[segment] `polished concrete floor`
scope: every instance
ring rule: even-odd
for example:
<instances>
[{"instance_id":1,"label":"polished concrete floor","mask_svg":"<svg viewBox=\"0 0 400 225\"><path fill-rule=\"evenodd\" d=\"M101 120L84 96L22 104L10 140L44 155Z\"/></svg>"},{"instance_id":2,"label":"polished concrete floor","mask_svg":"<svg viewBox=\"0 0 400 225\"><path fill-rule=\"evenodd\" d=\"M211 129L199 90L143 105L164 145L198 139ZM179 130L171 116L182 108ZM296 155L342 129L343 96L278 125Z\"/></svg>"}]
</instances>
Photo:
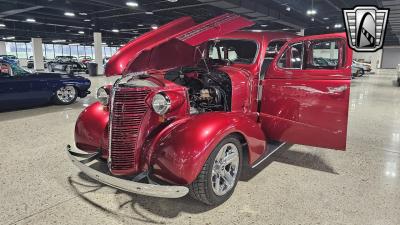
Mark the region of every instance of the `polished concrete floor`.
<instances>
[{"instance_id":1,"label":"polished concrete floor","mask_svg":"<svg viewBox=\"0 0 400 225\"><path fill-rule=\"evenodd\" d=\"M255 171L247 171L243 176L230 200L220 206L214 208L205 206L186 197L179 199L161 199L128 194L94 182L83 175L70 163L64 150L65 145L73 142L74 123L81 110L96 99L92 95L70 106L52 106L4 113L0 113L0 224L172 224L307 224L396 225L400 224L400 88L393 85L395 75L394 71L384 70L371 75L353 80L351 92L350 113L347 152L327 150L304 146L294 145L290 150L279 153ZM114 80L101 77L92 78L93 84L91 89L93 93L100 85Z\"/></svg>"}]
</instances>

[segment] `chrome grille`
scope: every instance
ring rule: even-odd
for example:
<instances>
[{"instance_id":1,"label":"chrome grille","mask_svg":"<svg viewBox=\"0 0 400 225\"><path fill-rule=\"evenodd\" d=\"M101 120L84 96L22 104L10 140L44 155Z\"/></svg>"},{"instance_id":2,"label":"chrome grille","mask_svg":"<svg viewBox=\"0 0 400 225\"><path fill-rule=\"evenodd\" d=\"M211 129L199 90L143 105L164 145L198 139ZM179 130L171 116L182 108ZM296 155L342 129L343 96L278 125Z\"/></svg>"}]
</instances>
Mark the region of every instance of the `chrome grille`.
<instances>
[{"instance_id":1,"label":"chrome grille","mask_svg":"<svg viewBox=\"0 0 400 225\"><path fill-rule=\"evenodd\" d=\"M149 92L149 90L142 90L127 88L123 88L119 89L116 89L113 96L110 129L110 143L109 148L110 164L110 168L113 173L123 172L123 173L129 170L129 172L134 172L138 171L139 167L138 142L138 138L141 122L148 108L145 102L145 99Z\"/></svg>"}]
</instances>

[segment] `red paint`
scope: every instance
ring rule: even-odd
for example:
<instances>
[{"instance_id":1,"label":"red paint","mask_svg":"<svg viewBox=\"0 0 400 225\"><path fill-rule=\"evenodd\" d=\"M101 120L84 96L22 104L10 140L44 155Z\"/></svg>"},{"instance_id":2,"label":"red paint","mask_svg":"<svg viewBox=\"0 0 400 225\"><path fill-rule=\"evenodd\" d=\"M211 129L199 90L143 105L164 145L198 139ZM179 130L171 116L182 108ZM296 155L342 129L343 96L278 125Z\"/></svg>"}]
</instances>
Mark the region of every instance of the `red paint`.
<instances>
[{"instance_id":1,"label":"red paint","mask_svg":"<svg viewBox=\"0 0 400 225\"><path fill-rule=\"evenodd\" d=\"M132 169L111 170L114 174L129 175L148 170L155 176L170 183L186 185L195 179L214 147L226 136L233 133L240 136L245 141L250 165L269 151L266 147L268 140L277 140L301 144L344 150L346 142L347 120L350 78L351 50L347 47L339 54L345 57L340 68L334 70L320 69L304 70L282 69L277 66L277 60L288 44L284 46L272 62L263 81L259 81L259 74L269 41L278 40L289 40L289 44L297 42L306 42L312 40L337 38L346 40L345 34L333 34L305 37L298 37L292 34L277 32L256 33L240 31L228 33L235 30L253 24L246 19L228 14L197 25L187 17L172 22L133 41L119 50L117 54L111 58L106 69L107 75L124 74L145 70L152 76L148 79L158 87L128 88L132 91L149 90L149 94L144 99L147 109L142 118L135 146L137 165ZM173 67L196 64L200 55L195 50L197 45L200 51L205 49L203 43L211 38L232 39L246 39L255 41L258 45L258 54L253 64L235 64L216 68L229 76L232 84L232 103L231 112L211 112L190 116L187 89L163 78L166 70ZM79 116L75 131L76 146L85 151L94 151L99 148L104 150L103 157L108 157L108 129L109 107L104 107L98 103L94 103ZM151 104L153 96L162 91L170 98L172 103L170 111L166 115L160 116L152 111ZM257 100L258 84L262 84L261 112L257 111L258 104ZM195 72L190 76L197 77Z\"/></svg>"}]
</instances>

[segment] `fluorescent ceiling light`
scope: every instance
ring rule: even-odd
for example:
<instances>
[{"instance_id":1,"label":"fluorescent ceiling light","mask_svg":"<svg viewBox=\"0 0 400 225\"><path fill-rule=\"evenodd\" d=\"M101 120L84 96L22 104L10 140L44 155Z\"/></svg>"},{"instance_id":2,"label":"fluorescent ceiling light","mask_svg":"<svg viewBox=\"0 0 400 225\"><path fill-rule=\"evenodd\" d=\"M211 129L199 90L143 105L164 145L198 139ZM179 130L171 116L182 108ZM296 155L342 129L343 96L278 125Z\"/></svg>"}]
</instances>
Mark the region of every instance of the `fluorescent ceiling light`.
<instances>
[{"instance_id":1,"label":"fluorescent ceiling light","mask_svg":"<svg viewBox=\"0 0 400 225\"><path fill-rule=\"evenodd\" d=\"M286 8L286 11L291 11L291 9L288 5Z\"/></svg>"},{"instance_id":2,"label":"fluorescent ceiling light","mask_svg":"<svg viewBox=\"0 0 400 225\"><path fill-rule=\"evenodd\" d=\"M323 20L328 20L329 18L328 17L324 17Z\"/></svg>"},{"instance_id":3,"label":"fluorescent ceiling light","mask_svg":"<svg viewBox=\"0 0 400 225\"><path fill-rule=\"evenodd\" d=\"M90 22L92 20L88 19L84 19L84 22Z\"/></svg>"},{"instance_id":4,"label":"fluorescent ceiling light","mask_svg":"<svg viewBox=\"0 0 400 225\"><path fill-rule=\"evenodd\" d=\"M136 2L128 1L130 2L126 2L126 5L132 7L137 7L140 5Z\"/></svg>"},{"instance_id":5,"label":"fluorescent ceiling light","mask_svg":"<svg viewBox=\"0 0 400 225\"><path fill-rule=\"evenodd\" d=\"M138 27L143 27L145 25L141 24L137 24Z\"/></svg>"},{"instance_id":6,"label":"fluorescent ceiling light","mask_svg":"<svg viewBox=\"0 0 400 225\"><path fill-rule=\"evenodd\" d=\"M259 26L263 27L267 27L269 25L265 24L262 24Z\"/></svg>"},{"instance_id":7,"label":"fluorescent ceiling light","mask_svg":"<svg viewBox=\"0 0 400 225\"><path fill-rule=\"evenodd\" d=\"M112 29L112 32L118 33L120 31L117 29Z\"/></svg>"},{"instance_id":8,"label":"fluorescent ceiling light","mask_svg":"<svg viewBox=\"0 0 400 225\"><path fill-rule=\"evenodd\" d=\"M315 9L309 9L311 10L307 10L306 14L307 12L307 15L316 15L317 13Z\"/></svg>"},{"instance_id":9,"label":"fluorescent ceiling light","mask_svg":"<svg viewBox=\"0 0 400 225\"><path fill-rule=\"evenodd\" d=\"M66 42L66 40L52 40L52 43L61 43Z\"/></svg>"},{"instance_id":10,"label":"fluorescent ceiling light","mask_svg":"<svg viewBox=\"0 0 400 225\"><path fill-rule=\"evenodd\" d=\"M166 0L169 2L177 2L179 0Z\"/></svg>"},{"instance_id":11,"label":"fluorescent ceiling light","mask_svg":"<svg viewBox=\"0 0 400 225\"><path fill-rule=\"evenodd\" d=\"M342 24L336 24L335 23L334 28L342 28Z\"/></svg>"},{"instance_id":12,"label":"fluorescent ceiling light","mask_svg":"<svg viewBox=\"0 0 400 225\"><path fill-rule=\"evenodd\" d=\"M65 12L64 15L67 16L74 17L75 15L75 13L71 12Z\"/></svg>"},{"instance_id":13,"label":"fluorescent ceiling light","mask_svg":"<svg viewBox=\"0 0 400 225\"><path fill-rule=\"evenodd\" d=\"M78 31L79 34L84 34L86 32L82 31Z\"/></svg>"},{"instance_id":14,"label":"fluorescent ceiling light","mask_svg":"<svg viewBox=\"0 0 400 225\"><path fill-rule=\"evenodd\" d=\"M145 14L149 15L153 15L154 13L150 11L146 11Z\"/></svg>"},{"instance_id":15,"label":"fluorescent ceiling light","mask_svg":"<svg viewBox=\"0 0 400 225\"><path fill-rule=\"evenodd\" d=\"M313 23L315 21L314 17L312 17L311 20Z\"/></svg>"},{"instance_id":16,"label":"fluorescent ceiling light","mask_svg":"<svg viewBox=\"0 0 400 225\"><path fill-rule=\"evenodd\" d=\"M6 25L2 23L0 23L0 27L6 27Z\"/></svg>"},{"instance_id":17,"label":"fluorescent ceiling light","mask_svg":"<svg viewBox=\"0 0 400 225\"><path fill-rule=\"evenodd\" d=\"M16 38L14 36L10 36L8 37L4 37L1 39L6 40L12 40Z\"/></svg>"},{"instance_id":18,"label":"fluorescent ceiling light","mask_svg":"<svg viewBox=\"0 0 400 225\"><path fill-rule=\"evenodd\" d=\"M284 31L290 30L288 28L284 28L281 30L286 30Z\"/></svg>"},{"instance_id":19,"label":"fluorescent ceiling light","mask_svg":"<svg viewBox=\"0 0 400 225\"><path fill-rule=\"evenodd\" d=\"M80 14L78 15L86 16L87 14L88 13L81 12L77 14Z\"/></svg>"},{"instance_id":20,"label":"fluorescent ceiling light","mask_svg":"<svg viewBox=\"0 0 400 225\"><path fill-rule=\"evenodd\" d=\"M154 24L152 25L151 26L151 27L153 30L158 29L158 26Z\"/></svg>"},{"instance_id":21,"label":"fluorescent ceiling light","mask_svg":"<svg viewBox=\"0 0 400 225\"><path fill-rule=\"evenodd\" d=\"M36 20L32 18L25 19L27 20L25 21L29 22L33 23L37 21Z\"/></svg>"}]
</instances>

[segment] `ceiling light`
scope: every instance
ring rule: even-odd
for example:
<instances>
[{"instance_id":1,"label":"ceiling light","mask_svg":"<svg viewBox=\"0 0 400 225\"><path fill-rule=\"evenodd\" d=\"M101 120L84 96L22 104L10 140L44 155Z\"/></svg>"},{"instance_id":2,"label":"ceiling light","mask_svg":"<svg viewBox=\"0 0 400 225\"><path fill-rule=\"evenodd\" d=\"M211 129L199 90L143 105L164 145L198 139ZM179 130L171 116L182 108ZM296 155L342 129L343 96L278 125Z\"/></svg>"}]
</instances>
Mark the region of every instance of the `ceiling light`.
<instances>
[{"instance_id":1,"label":"ceiling light","mask_svg":"<svg viewBox=\"0 0 400 225\"><path fill-rule=\"evenodd\" d=\"M145 14L149 15L153 15L154 13L150 11L146 11Z\"/></svg>"},{"instance_id":2,"label":"ceiling light","mask_svg":"<svg viewBox=\"0 0 400 225\"><path fill-rule=\"evenodd\" d=\"M103 45L107 45L108 44L104 42L100 43Z\"/></svg>"},{"instance_id":3,"label":"ceiling light","mask_svg":"<svg viewBox=\"0 0 400 225\"><path fill-rule=\"evenodd\" d=\"M328 26L326 26L326 29L330 29L330 27Z\"/></svg>"},{"instance_id":4,"label":"ceiling light","mask_svg":"<svg viewBox=\"0 0 400 225\"><path fill-rule=\"evenodd\" d=\"M128 1L130 2L126 2L126 5L132 7L138 7L138 3L136 2Z\"/></svg>"},{"instance_id":5,"label":"ceiling light","mask_svg":"<svg viewBox=\"0 0 400 225\"><path fill-rule=\"evenodd\" d=\"M8 37L4 37L1 39L6 40L12 40L16 38L14 36L10 36Z\"/></svg>"},{"instance_id":6,"label":"ceiling light","mask_svg":"<svg viewBox=\"0 0 400 225\"><path fill-rule=\"evenodd\" d=\"M342 24L336 24L335 23L334 28L342 28Z\"/></svg>"},{"instance_id":7,"label":"ceiling light","mask_svg":"<svg viewBox=\"0 0 400 225\"><path fill-rule=\"evenodd\" d=\"M62 39L58 40L52 40L52 43L62 43L67 41L65 40L60 40Z\"/></svg>"},{"instance_id":8,"label":"ceiling light","mask_svg":"<svg viewBox=\"0 0 400 225\"><path fill-rule=\"evenodd\" d=\"M27 20L26 18L26 22L31 22L32 23L36 22L36 20L32 18L28 18Z\"/></svg>"},{"instance_id":9,"label":"ceiling light","mask_svg":"<svg viewBox=\"0 0 400 225\"><path fill-rule=\"evenodd\" d=\"M324 17L323 20L328 20L329 18L328 17Z\"/></svg>"},{"instance_id":10,"label":"ceiling light","mask_svg":"<svg viewBox=\"0 0 400 225\"><path fill-rule=\"evenodd\" d=\"M80 12L81 13L77 13L82 16L86 16L87 14L88 13Z\"/></svg>"},{"instance_id":11,"label":"ceiling light","mask_svg":"<svg viewBox=\"0 0 400 225\"><path fill-rule=\"evenodd\" d=\"M169 2L177 2L179 0L166 0Z\"/></svg>"},{"instance_id":12,"label":"ceiling light","mask_svg":"<svg viewBox=\"0 0 400 225\"><path fill-rule=\"evenodd\" d=\"M69 32L72 31L68 29L64 31Z\"/></svg>"},{"instance_id":13,"label":"ceiling light","mask_svg":"<svg viewBox=\"0 0 400 225\"><path fill-rule=\"evenodd\" d=\"M92 27L96 26L94 25L96 24L91 24Z\"/></svg>"},{"instance_id":14,"label":"ceiling light","mask_svg":"<svg viewBox=\"0 0 400 225\"><path fill-rule=\"evenodd\" d=\"M314 17L312 17L311 20L313 23L315 21Z\"/></svg>"},{"instance_id":15,"label":"ceiling light","mask_svg":"<svg viewBox=\"0 0 400 225\"><path fill-rule=\"evenodd\" d=\"M112 29L112 32L118 33L120 31L117 29Z\"/></svg>"},{"instance_id":16,"label":"ceiling light","mask_svg":"<svg viewBox=\"0 0 400 225\"><path fill-rule=\"evenodd\" d=\"M78 43L71 43L67 45L73 46L77 46L81 44Z\"/></svg>"},{"instance_id":17,"label":"ceiling light","mask_svg":"<svg viewBox=\"0 0 400 225\"><path fill-rule=\"evenodd\" d=\"M262 24L259 26L263 27L267 27L269 25L265 24Z\"/></svg>"},{"instance_id":18,"label":"ceiling light","mask_svg":"<svg viewBox=\"0 0 400 225\"><path fill-rule=\"evenodd\" d=\"M82 21L86 22L90 22L92 20L88 19L85 19Z\"/></svg>"},{"instance_id":19,"label":"ceiling light","mask_svg":"<svg viewBox=\"0 0 400 225\"><path fill-rule=\"evenodd\" d=\"M79 34L84 34L86 32L82 31L78 31Z\"/></svg>"},{"instance_id":20,"label":"ceiling light","mask_svg":"<svg viewBox=\"0 0 400 225\"><path fill-rule=\"evenodd\" d=\"M0 23L0 27L6 27L6 25L2 23Z\"/></svg>"},{"instance_id":21,"label":"ceiling light","mask_svg":"<svg viewBox=\"0 0 400 225\"><path fill-rule=\"evenodd\" d=\"M311 10L307 10L306 14L307 12L307 15L316 15L317 13L315 9L309 9Z\"/></svg>"},{"instance_id":22,"label":"ceiling light","mask_svg":"<svg viewBox=\"0 0 400 225\"><path fill-rule=\"evenodd\" d=\"M75 15L75 13L71 12L65 12L64 15L67 16L74 17Z\"/></svg>"},{"instance_id":23,"label":"ceiling light","mask_svg":"<svg viewBox=\"0 0 400 225\"><path fill-rule=\"evenodd\" d=\"M151 26L151 27L153 30L158 29L158 26L154 24L152 25Z\"/></svg>"},{"instance_id":24,"label":"ceiling light","mask_svg":"<svg viewBox=\"0 0 400 225\"><path fill-rule=\"evenodd\" d=\"M143 27L145 25L141 24L137 24L138 27Z\"/></svg>"},{"instance_id":25,"label":"ceiling light","mask_svg":"<svg viewBox=\"0 0 400 225\"><path fill-rule=\"evenodd\" d=\"M291 11L291 9L288 5L286 8L286 11Z\"/></svg>"},{"instance_id":26,"label":"ceiling light","mask_svg":"<svg viewBox=\"0 0 400 225\"><path fill-rule=\"evenodd\" d=\"M284 28L281 30L286 30L284 31L290 30L288 28Z\"/></svg>"}]
</instances>

